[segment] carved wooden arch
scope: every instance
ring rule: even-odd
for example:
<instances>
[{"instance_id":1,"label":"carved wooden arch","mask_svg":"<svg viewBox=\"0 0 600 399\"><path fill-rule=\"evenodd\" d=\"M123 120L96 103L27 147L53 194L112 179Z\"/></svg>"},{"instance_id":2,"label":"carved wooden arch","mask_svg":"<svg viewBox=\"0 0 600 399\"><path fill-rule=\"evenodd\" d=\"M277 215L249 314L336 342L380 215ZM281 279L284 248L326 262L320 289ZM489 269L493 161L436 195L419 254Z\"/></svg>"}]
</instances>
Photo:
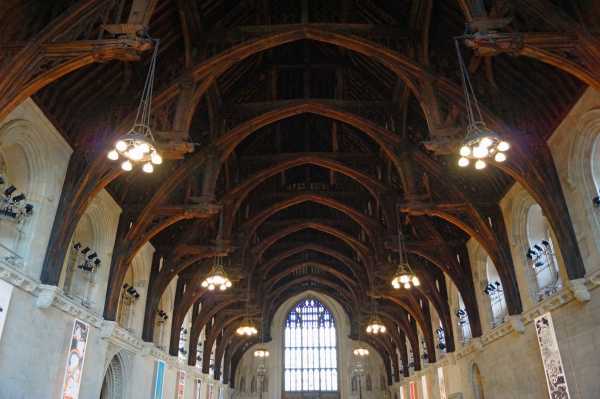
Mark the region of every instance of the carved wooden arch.
<instances>
[{"instance_id":1,"label":"carved wooden arch","mask_svg":"<svg viewBox=\"0 0 600 399\"><path fill-rule=\"evenodd\" d=\"M399 330L404 332L405 335L409 336L409 340L414 352L415 348L416 347L412 347L418 343L418 336L414 334L414 332L410 325L403 320L402 319L398 320L392 315L388 314L385 312L379 312L379 315L381 315L383 324L386 326L387 330L385 334L376 336L378 338L386 339L383 337L387 336L395 346L399 346L402 339L399 333ZM390 356L393 352L393 348L390 347ZM419 351L419 347L417 345L415 350ZM369 336L375 337L371 335Z\"/></svg>"},{"instance_id":2,"label":"carved wooden arch","mask_svg":"<svg viewBox=\"0 0 600 399\"><path fill-rule=\"evenodd\" d=\"M259 338L255 337L240 337L234 336L230 339L232 340L231 356L232 358L230 366L231 367L230 376L230 387L235 389L235 383L237 368L242 357L247 350L253 345L259 342Z\"/></svg>"},{"instance_id":3,"label":"carved wooden arch","mask_svg":"<svg viewBox=\"0 0 600 399\"><path fill-rule=\"evenodd\" d=\"M422 96L420 83L427 86L433 81L443 90L449 90L453 93L462 93L461 89L449 80L434 75L412 59L371 41L352 35L347 35L337 32L328 31L323 24L314 25L308 24L300 24L296 25L290 25L287 31L273 33L260 38L244 42L210 58L191 68L190 76L193 81L205 80L218 78L223 72L237 63L255 54L290 43L302 40L311 40L333 45L357 52L365 56L376 59L396 74L407 85L418 100L428 121L434 117L436 113ZM155 107L159 107L173 100L181 90L178 79L159 93L153 101ZM195 109L204 92L195 94L195 103L186 109Z\"/></svg>"},{"instance_id":4,"label":"carved wooden arch","mask_svg":"<svg viewBox=\"0 0 600 399\"><path fill-rule=\"evenodd\" d=\"M229 329L229 332L233 333L237 328L238 324L233 324L247 316L246 312L242 308L237 315L224 315L215 319L215 323L211 328L210 334L206 337L204 346L203 347L203 354L210 354L217 338L225 329ZM202 373L209 374L210 356L202 356ZM194 366L196 363L196 357L190 357L188 360L188 365ZM259 314L255 312L249 315L251 317L255 317ZM220 361L220 359L215 356L215 362ZM224 333L222 339L226 338Z\"/></svg>"},{"instance_id":5,"label":"carved wooden arch","mask_svg":"<svg viewBox=\"0 0 600 399\"><path fill-rule=\"evenodd\" d=\"M139 59L139 53L153 47L149 41L137 38L98 40L76 40L66 43L55 43L56 38L68 32L80 23L85 23L113 3L109 0L82 0L71 6L33 37L28 42L0 71L0 120L4 119L11 111L23 101L51 83L76 70L96 62L104 62L115 59L134 61ZM50 60L58 58L61 54L63 60L52 64ZM50 67L44 67L44 63L48 63ZM65 46L69 51L65 52Z\"/></svg>"},{"instance_id":6,"label":"carved wooden arch","mask_svg":"<svg viewBox=\"0 0 600 399\"><path fill-rule=\"evenodd\" d=\"M472 276L469 264L467 261L468 271L463 272L455 257L450 254L445 254L442 247L445 246L441 243L427 249L420 246L416 246L409 243L406 246L407 252L424 259L437 267L443 274L448 276L454 284L461 295L470 316L469 320L473 336L478 338L482 333L480 319Z\"/></svg>"},{"instance_id":7,"label":"carved wooden arch","mask_svg":"<svg viewBox=\"0 0 600 399\"><path fill-rule=\"evenodd\" d=\"M363 173L344 164L321 155L298 155L283 162L276 164L265 169L246 179L244 183L230 191L222 197L221 201L225 203L232 202L232 205L225 207L224 230L226 236L230 236L233 226L233 221L242 203L249 193L266 180L284 171L298 166L307 165L313 165L323 167L342 174L356 181L369 191L376 201L380 201L381 194L388 189L379 181ZM382 209L387 220L390 216L387 207L382 207Z\"/></svg>"},{"instance_id":8,"label":"carved wooden arch","mask_svg":"<svg viewBox=\"0 0 600 399\"><path fill-rule=\"evenodd\" d=\"M234 304L243 302L243 299L237 298L230 299L224 300L215 303L211 303L203 306L200 312L193 321L190 333L189 346L188 354L189 353L188 361L196 358L196 347L201 333L207 322L219 312ZM170 354L177 353L178 337L177 338L177 342L175 348L170 345Z\"/></svg>"},{"instance_id":9,"label":"carved wooden arch","mask_svg":"<svg viewBox=\"0 0 600 399\"><path fill-rule=\"evenodd\" d=\"M262 276L268 276L271 270L281 262L288 258L305 251L312 251L330 256L343 264L353 273L354 277L359 278L358 270L363 270L366 276L367 272L365 267L354 261L354 260L331 248L316 244L309 243L290 248L280 253L261 264L257 265L256 270L262 272Z\"/></svg>"},{"instance_id":10,"label":"carved wooden arch","mask_svg":"<svg viewBox=\"0 0 600 399\"><path fill-rule=\"evenodd\" d=\"M328 225L324 222L312 221L306 221L301 223L293 224L276 232L270 236L262 240L257 246L252 249L252 253L256 254L256 258L260 259L266 250L275 243L289 235L302 230L310 229L320 231L330 235L338 239L346 244L355 251L361 258L365 264L369 264L370 247L364 244L355 238L333 226Z\"/></svg>"},{"instance_id":11,"label":"carved wooden arch","mask_svg":"<svg viewBox=\"0 0 600 399\"><path fill-rule=\"evenodd\" d=\"M382 337L367 336L363 340L373 347L382 360L387 375L392 372L389 368L389 362L385 360L392 356L390 351L392 350L391 345L384 345Z\"/></svg>"},{"instance_id":12,"label":"carved wooden arch","mask_svg":"<svg viewBox=\"0 0 600 399\"><path fill-rule=\"evenodd\" d=\"M377 231L380 230L380 224L374 219L366 215L352 207L326 194L320 193L299 193L285 200L271 204L260 212L244 222L240 229L247 237L251 237L262 224L269 218L282 210L308 202L312 202L332 208L345 214L358 224L373 240Z\"/></svg>"},{"instance_id":13,"label":"carved wooden arch","mask_svg":"<svg viewBox=\"0 0 600 399\"><path fill-rule=\"evenodd\" d=\"M143 339L150 341L153 337L154 325L152 321L152 316L157 311L160 300L165 291L173 279L183 271L192 266L205 259L220 255L224 255L226 251L220 251L215 248L208 247L204 247L194 255L175 258L165 258L163 267L156 276L150 279L146 303L143 332Z\"/></svg>"},{"instance_id":14,"label":"carved wooden arch","mask_svg":"<svg viewBox=\"0 0 600 399\"><path fill-rule=\"evenodd\" d=\"M335 282L320 276L315 276L307 275L295 279L279 287L275 290L267 294L265 298L267 303L271 303L276 298L295 285L301 284L304 282L313 282L332 288L338 292L338 294L342 295L349 299L354 303L358 303L358 298L361 297L361 292L355 288L353 289L349 289Z\"/></svg>"},{"instance_id":15,"label":"carved wooden arch","mask_svg":"<svg viewBox=\"0 0 600 399\"><path fill-rule=\"evenodd\" d=\"M356 288L360 283L352 279L345 274L341 272L334 267L318 261L302 261L290 265L284 270L267 280L267 284L264 288L265 292L270 292L274 285L282 279L298 270L299 270L306 266L313 266L332 275L341 281L342 281L348 290Z\"/></svg>"}]
</instances>

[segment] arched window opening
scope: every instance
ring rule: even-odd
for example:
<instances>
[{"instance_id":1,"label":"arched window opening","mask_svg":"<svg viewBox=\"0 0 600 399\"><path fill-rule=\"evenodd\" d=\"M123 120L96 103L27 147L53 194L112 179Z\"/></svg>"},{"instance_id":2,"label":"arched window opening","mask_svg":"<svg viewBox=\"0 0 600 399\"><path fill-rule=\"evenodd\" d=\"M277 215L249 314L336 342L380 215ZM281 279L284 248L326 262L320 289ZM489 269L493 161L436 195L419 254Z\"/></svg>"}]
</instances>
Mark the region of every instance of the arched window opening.
<instances>
[{"instance_id":1,"label":"arched window opening","mask_svg":"<svg viewBox=\"0 0 600 399\"><path fill-rule=\"evenodd\" d=\"M437 346L440 352L442 353L446 353L446 348L447 350L445 331L442 323L440 319L439 324L439 326L435 331L437 338L438 343Z\"/></svg>"},{"instance_id":2,"label":"arched window opening","mask_svg":"<svg viewBox=\"0 0 600 399\"><path fill-rule=\"evenodd\" d=\"M117 313L117 321L120 326L131 331L132 329L133 311L136 302L141 296L134 286L134 277L132 268L130 268L125 277L121 292L121 296Z\"/></svg>"},{"instance_id":3,"label":"arched window opening","mask_svg":"<svg viewBox=\"0 0 600 399\"><path fill-rule=\"evenodd\" d=\"M472 376L471 374L472 382L472 386L475 399L485 399L483 387L483 382L480 370L477 364L473 364L472 369Z\"/></svg>"},{"instance_id":4,"label":"arched window opening","mask_svg":"<svg viewBox=\"0 0 600 399\"><path fill-rule=\"evenodd\" d=\"M458 293L458 308L456 311L456 316L458 320L458 324L459 328L461 342L464 344L468 343L472 337L469 318L461 295Z\"/></svg>"},{"instance_id":5,"label":"arched window opening","mask_svg":"<svg viewBox=\"0 0 600 399\"><path fill-rule=\"evenodd\" d=\"M493 328L504 322L507 312L506 302L502 286L498 272L490 258L488 257L486 261L486 274L487 280L484 289L484 293L489 297L491 310L491 324Z\"/></svg>"},{"instance_id":6,"label":"arched window opening","mask_svg":"<svg viewBox=\"0 0 600 399\"><path fill-rule=\"evenodd\" d=\"M529 208L527 218L527 234L529 243L529 247L526 254L528 264L534 275L536 287L535 294L535 299L540 301L547 297L556 293L562 286L558 265L550 232L551 232L549 225L539 205L535 204Z\"/></svg>"},{"instance_id":7,"label":"arched window opening","mask_svg":"<svg viewBox=\"0 0 600 399\"><path fill-rule=\"evenodd\" d=\"M306 299L299 302L289 313L284 326L284 391L289 392L336 392L338 388L337 349L336 327L334 318L328 308L316 299Z\"/></svg>"},{"instance_id":8,"label":"arched window opening","mask_svg":"<svg viewBox=\"0 0 600 399\"><path fill-rule=\"evenodd\" d=\"M119 399L123 398L124 379L123 374L124 372L121 360L117 353L112 359L106 371L101 390L100 399Z\"/></svg>"}]
</instances>

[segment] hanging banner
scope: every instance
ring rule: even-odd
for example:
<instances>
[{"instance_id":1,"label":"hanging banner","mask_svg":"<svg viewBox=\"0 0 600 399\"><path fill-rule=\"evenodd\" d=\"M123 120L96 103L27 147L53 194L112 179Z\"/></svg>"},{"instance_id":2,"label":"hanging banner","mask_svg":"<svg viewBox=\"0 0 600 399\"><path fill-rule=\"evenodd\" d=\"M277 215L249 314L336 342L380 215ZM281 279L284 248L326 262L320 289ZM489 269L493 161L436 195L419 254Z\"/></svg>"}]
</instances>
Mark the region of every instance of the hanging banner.
<instances>
[{"instance_id":1,"label":"hanging banner","mask_svg":"<svg viewBox=\"0 0 600 399\"><path fill-rule=\"evenodd\" d=\"M155 361L154 382L154 387L152 399L163 399L164 381L165 367L166 367L164 362L160 360Z\"/></svg>"},{"instance_id":2,"label":"hanging banner","mask_svg":"<svg viewBox=\"0 0 600 399\"><path fill-rule=\"evenodd\" d=\"M417 399L417 390L416 383L411 381L409 387L410 399Z\"/></svg>"},{"instance_id":3,"label":"hanging banner","mask_svg":"<svg viewBox=\"0 0 600 399\"><path fill-rule=\"evenodd\" d=\"M67 356L61 399L78 399L83 368L84 364L86 348L89 330L89 326L85 322L75 319L69 349Z\"/></svg>"},{"instance_id":4,"label":"hanging banner","mask_svg":"<svg viewBox=\"0 0 600 399\"><path fill-rule=\"evenodd\" d=\"M208 384L210 385L207 385L207 399L213 399L213 388L212 384Z\"/></svg>"},{"instance_id":5,"label":"hanging banner","mask_svg":"<svg viewBox=\"0 0 600 399\"><path fill-rule=\"evenodd\" d=\"M177 375L177 384L176 389L177 399L184 399L185 387L185 379L186 375L185 371L178 370Z\"/></svg>"},{"instance_id":6,"label":"hanging banner","mask_svg":"<svg viewBox=\"0 0 600 399\"><path fill-rule=\"evenodd\" d=\"M421 377L422 387L423 395L423 399L429 399L429 392L426 375L424 373Z\"/></svg>"},{"instance_id":7,"label":"hanging banner","mask_svg":"<svg viewBox=\"0 0 600 399\"><path fill-rule=\"evenodd\" d=\"M538 339L541 355L546 377L549 394L550 398L570 399L566 378L560 353L553 324L552 318L550 312L536 318L534 322Z\"/></svg>"},{"instance_id":8,"label":"hanging banner","mask_svg":"<svg viewBox=\"0 0 600 399\"><path fill-rule=\"evenodd\" d=\"M448 399L447 396L445 385L445 381L443 369L444 368L440 367L437 370L438 378L438 382L440 394L440 399Z\"/></svg>"},{"instance_id":9,"label":"hanging banner","mask_svg":"<svg viewBox=\"0 0 600 399\"><path fill-rule=\"evenodd\" d=\"M400 399L406 399L405 396L404 391L404 387L402 384L399 389L400 395Z\"/></svg>"},{"instance_id":10,"label":"hanging banner","mask_svg":"<svg viewBox=\"0 0 600 399\"><path fill-rule=\"evenodd\" d=\"M8 309L13 289L13 285L6 282L0 279L0 341L1 341L4 325L6 321Z\"/></svg>"}]
</instances>

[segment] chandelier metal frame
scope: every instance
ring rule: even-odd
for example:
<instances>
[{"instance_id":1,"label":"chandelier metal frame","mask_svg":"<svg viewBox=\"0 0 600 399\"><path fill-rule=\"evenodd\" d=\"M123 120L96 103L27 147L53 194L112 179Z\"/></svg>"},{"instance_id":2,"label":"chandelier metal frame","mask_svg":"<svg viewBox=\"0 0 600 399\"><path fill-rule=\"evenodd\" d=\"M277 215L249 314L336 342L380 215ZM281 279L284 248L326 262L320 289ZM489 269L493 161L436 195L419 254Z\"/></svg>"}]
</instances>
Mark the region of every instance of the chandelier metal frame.
<instances>
[{"instance_id":1,"label":"chandelier metal frame","mask_svg":"<svg viewBox=\"0 0 600 399\"><path fill-rule=\"evenodd\" d=\"M463 90L467 115L467 127L466 135L460 148L459 153L460 157L458 163L458 167L468 167L473 159L475 162L475 169L479 170L484 169L487 165L486 160L493 160L499 163L506 161L507 158L506 153L510 148L510 144L506 141L502 139L498 133L488 128L484 120L478 100L460 49L460 40L464 37L456 37L455 44L461 76Z\"/></svg>"},{"instance_id":2,"label":"chandelier metal frame","mask_svg":"<svg viewBox=\"0 0 600 399\"><path fill-rule=\"evenodd\" d=\"M159 44L161 40L155 39L151 39L154 43L154 48L144 86L133 125L130 130L116 141L114 147L107 155L110 160L116 161L123 157L124 161L121 164L121 168L127 172L132 170L135 164L142 164L142 170L146 173L153 173L154 169L154 165L160 165L163 160L157 149L156 143L151 130L150 125L153 92Z\"/></svg>"}]
</instances>

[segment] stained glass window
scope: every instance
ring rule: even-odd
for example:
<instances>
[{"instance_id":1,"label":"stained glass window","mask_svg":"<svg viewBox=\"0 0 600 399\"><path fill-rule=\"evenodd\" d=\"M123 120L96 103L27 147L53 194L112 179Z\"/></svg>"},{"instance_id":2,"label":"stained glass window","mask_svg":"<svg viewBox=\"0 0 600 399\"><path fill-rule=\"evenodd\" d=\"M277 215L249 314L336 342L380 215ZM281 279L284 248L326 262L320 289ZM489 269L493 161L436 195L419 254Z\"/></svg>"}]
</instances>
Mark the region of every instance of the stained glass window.
<instances>
[{"instance_id":1,"label":"stained glass window","mask_svg":"<svg viewBox=\"0 0 600 399\"><path fill-rule=\"evenodd\" d=\"M335 321L330 311L316 299L305 299L298 303L289 313L284 328L284 386L286 392L293 392L338 391L337 353L336 344L336 332Z\"/></svg>"}]
</instances>

